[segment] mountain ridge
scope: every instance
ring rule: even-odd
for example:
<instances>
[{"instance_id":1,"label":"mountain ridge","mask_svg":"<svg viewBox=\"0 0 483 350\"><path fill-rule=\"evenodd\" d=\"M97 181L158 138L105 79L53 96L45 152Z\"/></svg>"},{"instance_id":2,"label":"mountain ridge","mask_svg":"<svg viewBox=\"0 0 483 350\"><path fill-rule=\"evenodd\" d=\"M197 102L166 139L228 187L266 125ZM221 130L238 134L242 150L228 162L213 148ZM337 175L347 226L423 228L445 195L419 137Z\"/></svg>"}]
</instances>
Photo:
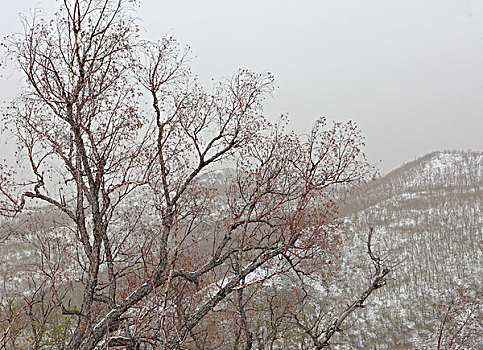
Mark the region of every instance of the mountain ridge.
<instances>
[{"instance_id":1,"label":"mountain ridge","mask_svg":"<svg viewBox=\"0 0 483 350\"><path fill-rule=\"evenodd\" d=\"M378 344L383 349L394 349L423 348L433 335L438 324L438 307L455 293L464 291L479 300L481 313L483 270L483 230L482 206L483 172L483 152L444 151L432 152L402 166L347 196L346 206L341 207L344 222L343 229L345 238L342 255L341 271L349 272L355 260L360 265L364 259L363 233L372 227L377 231L378 249L386 258L386 262L394 265L393 282L381 290L362 313L361 319L354 319L356 329L365 329L365 335L349 331L344 340L354 348L369 349L368 344ZM480 321L477 325L479 335L483 336L483 326ZM464 349L476 349L483 344L480 342ZM379 319L375 327L370 323Z\"/></svg>"}]
</instances>

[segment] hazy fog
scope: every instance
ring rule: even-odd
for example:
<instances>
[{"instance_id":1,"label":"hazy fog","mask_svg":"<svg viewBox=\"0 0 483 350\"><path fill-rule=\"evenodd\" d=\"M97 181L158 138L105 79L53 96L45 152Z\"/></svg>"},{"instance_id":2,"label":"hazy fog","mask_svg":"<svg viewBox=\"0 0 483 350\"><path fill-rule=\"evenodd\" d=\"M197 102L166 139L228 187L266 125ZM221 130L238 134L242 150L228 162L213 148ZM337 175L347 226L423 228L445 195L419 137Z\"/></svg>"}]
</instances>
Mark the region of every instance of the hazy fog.
<instances>
[{"instance_id":1,"label":"hazy fog","mask_svg":"<svg viewBox=\"0 0 483 350\"><path fill-rule=\"evenodd\" d=\"M272 117L288 112L297 131L306 132L316 117L324 115L331 119L344 120L353 119L358 123L367 139L369 159L374 162L382 161L379 166L383 173L426 152L439 149L483 149L483 0L449 0L349 1L307 0L301 1L249 0L245 1L219 0L162 1L142 0L137 8L148 38L155 39L166 33L172 34L185 44L189 44L197 56L192 65L203 81L211 85L211 80L230 74L239 67L271 71L277 78L279 88L267 105L266 113ZM19 12L28 13L28 9L35 6L45 8L48 14L60 1L3 1L0 16L0 35L21 30ZM0 101L9 100L15 93L20 80L4 72L0 82Z\"/></svg>"}]
</instances>

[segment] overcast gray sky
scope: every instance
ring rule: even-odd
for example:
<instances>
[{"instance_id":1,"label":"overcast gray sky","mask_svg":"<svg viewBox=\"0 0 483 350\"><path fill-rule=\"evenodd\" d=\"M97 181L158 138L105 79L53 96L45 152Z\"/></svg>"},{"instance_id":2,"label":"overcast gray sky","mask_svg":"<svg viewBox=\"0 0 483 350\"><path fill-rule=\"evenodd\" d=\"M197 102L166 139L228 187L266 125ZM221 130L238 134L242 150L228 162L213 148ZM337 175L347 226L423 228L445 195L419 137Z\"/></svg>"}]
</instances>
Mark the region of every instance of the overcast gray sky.
<instances>
[{"instance_id":1,"label":"overcast gray sky","mask_svg":"<svg viewBox=\"0 0 483 350\"><path fill-rule=\"evenodd\" d=\"M279 87L267 104L266 113L273 118L287 112L291 116L293 128L300 132L306 132L318 116L344 121L351 119L357 122L366 137L368 158L384 173L427 152L446 149L483 150L483 0L300 0L296 1L280 0L181 0L173 1L141 0L138 10L147 38L156 39L169 32L185 44L189 44L197 57L192 67L203 82L229 75L238 67L270 71L276 76ZM48 14L60 1L44 1L20 0L3 2L0 14L0 35L20 30L19 14L34 6L45 8ZM3 77L0 86L1 101L10 99L19 81Z\"/></svg>"}]
</instances>

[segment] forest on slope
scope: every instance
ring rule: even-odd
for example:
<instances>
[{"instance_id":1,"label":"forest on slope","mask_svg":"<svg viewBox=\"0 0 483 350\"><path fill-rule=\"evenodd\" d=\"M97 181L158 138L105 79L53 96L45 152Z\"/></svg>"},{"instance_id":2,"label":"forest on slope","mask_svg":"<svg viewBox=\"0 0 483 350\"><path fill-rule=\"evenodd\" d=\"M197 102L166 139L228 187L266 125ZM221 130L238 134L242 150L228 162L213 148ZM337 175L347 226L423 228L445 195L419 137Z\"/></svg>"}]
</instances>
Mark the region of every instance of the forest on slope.
<instances>
[{"instance_id":1,"label":"forest on slope","mask_svg":"<svg viewBox=\"0 0 483 350\"><path fill-rule=\"evenodd\" d=\"M346 198L346 204L342 208L345 222L343 231L345 236L340 273L347 274L366 267L364 252L364 233L373 226L379 243L378 249L393 268L392 280L372 299L361 313L361 317L354 319L353 331L348 329L343 341L351 344L350 348L370 349L376 347L380 349L436 348L441 321L449 304L458 298L465 299L467 309L475 308L470 334L459 334L462 339L468 335L474 342L467 340L461 349L476 349L482 346L483 325L482 321L483 263L483 227L482 202L483 180L483 152L442 151L430 153L393 171ZM350 289L361 280L348 284L346 288ZM345 258L349 254L353 254L354 260Z\"/></svg>"},{"instance_id":2,"label":"forest on slope","mask_svg":"<svg viewBox=\"0 0 483 350\"><path fill-rule=\"evenodd\" d=\"M342 244L338 255L328 257L324 264L302 279L290 272L264 280L264 271L253 274L247 282L261 280L248 288L247 293L253 296L247 303L248 326L255 336L254 349L313 349L307 330L324 326L366 287L373 273L373 265L367 253L366 241L369 228L374 229L373 250L392 271L388 283L371 296L362 308L352 314L337 333L331 345L335 349L436 349L442 340L441 348L480 349L483 329L481 314L482 310L483 250L483 220L481 212L483 183L483 152L432 152L354 191L347 192L340 204L341 224L336 233ZM18 216L14 226L3 226L3 232L9 232L10 236L0 247L0 277L4 301L16 291L36 288L31 272L45 257L34 254L43 243L55 248L55 241L62 240L64 248L75 246L65 240L70 229L52 209L43 208ZM224 170L207 174L203 180L218 188L223 188L226 178L232 176L232 172ZM445 314L451 305L457 305L459 309L450 310L456 324L447 324L440 340L440 331ZM142 195L136 195L129 203L129 210L136 210L146 205ZM27 227L36 228L20 235ZM152 218L144 216L147 226ZM459 331L459 327L464 322L468 323ZM143 244L141 239L133 244ZM454 340L451 345L446 337Z\"/></svg>"}]
</instances>

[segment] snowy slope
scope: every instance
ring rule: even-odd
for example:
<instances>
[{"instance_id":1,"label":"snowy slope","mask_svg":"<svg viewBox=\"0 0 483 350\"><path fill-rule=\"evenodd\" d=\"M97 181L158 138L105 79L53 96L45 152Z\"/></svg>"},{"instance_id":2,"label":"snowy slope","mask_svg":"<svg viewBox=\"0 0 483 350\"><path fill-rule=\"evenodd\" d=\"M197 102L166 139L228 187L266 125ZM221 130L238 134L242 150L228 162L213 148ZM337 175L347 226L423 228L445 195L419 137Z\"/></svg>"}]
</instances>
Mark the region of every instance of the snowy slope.
<instances>
[{"instance_id":1,"label":"snowy slope","mask_svg":"<svg viewBox=\"0 0 483 350\"><path fill-rule=\"evenodd\" d=\"M483 217L482 213L483 167L483 153L445 152L434 152L396 170L372 184L349 203L344 225L346 238L341 273L354 272L354 266L363 266L368 264L363 240L369 228L374 226L379 243L379 252L386 257L387 264L394 266L393 281L375 294L375 298L370 300L360 319L353 318L355 323L342 339L350 345L339 348L376 349L420 349L432 338L437 321L439 305L450 295L458 291L464 291L471 296L483 291ZM350 287L365 282L358 280L347 285L347 289L358 290Z\"/></svg>"},{"instance_id":2,"label":"snowy slope","mask_svg":"<svg viewBox=\"0 0 483 350\"><path fill-rule=\"evenodd\" d=\"M437 325L439 304L449 295L460 290L474 295L483 291L483 206L483 152L434 152L405 165L355 192L349 193L341 210L343 223L340 233L344 242L341 258L331 265L332 275L309 276L304 287L311 297L303 312L307 322L313 321L315 313L327 311L321 321L328 320L364 289L371 274L371 262L366 253L365 239L370 226L375 228L375 251L385 258L385 263L393 267L392 280L368 299L367 306L348 319L332 344L334 349L422 349L425 345L432 349L434 330ZM0 296L8 295L7 291L28 292L26 280L19 271L36 265L41 257L32 254L36 245L46 241L41 239L56 227L57 236L51 236L52 247L56 247L55 240L64 237L63 230L68 230L62 218L56 217L48 222L45 213L32 213L26 218L20 217L11 228L3 226L3 230L19 231L28 233L0 244ZM280 349L300 349L299 334L292 326L284 331L278 343ZM278 286L291 298L290 290L299 288L296 277L285 276L266 283L267 290ZM219 170L206 175L200 180L213 182L223 189L229 170ZM126 210L144 206L143 195L131 199ZM63 253L57 255L65 271L69 273L68 257ZM37 234L25 229L25 225L36 226ZM153 217L147 213L144 217L147 227ZM264 301L260 307L267 307ZM256 274L251 279L261 277Z\"/></svg>"}]
</instances>

